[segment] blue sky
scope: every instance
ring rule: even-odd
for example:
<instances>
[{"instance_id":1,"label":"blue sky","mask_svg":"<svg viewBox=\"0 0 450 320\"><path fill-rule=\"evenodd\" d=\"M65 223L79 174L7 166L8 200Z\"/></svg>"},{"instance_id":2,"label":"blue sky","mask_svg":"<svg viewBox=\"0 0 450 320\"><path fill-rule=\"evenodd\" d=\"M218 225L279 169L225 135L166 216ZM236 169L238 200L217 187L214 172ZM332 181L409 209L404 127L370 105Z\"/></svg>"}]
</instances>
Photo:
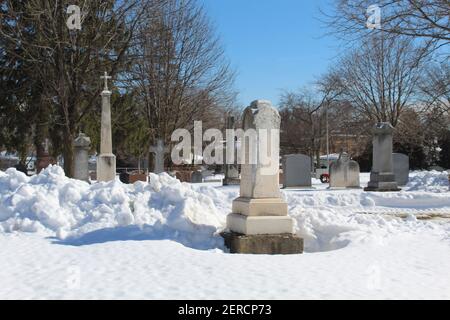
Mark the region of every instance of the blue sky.
<instances>
[{"instance_id":1,"label":"blue sky","mask_svg":"<svg viewBox=\"0 0 450 320\"><path fill-rule=\"evenodd\" d=\"M337 41L331 37L324 37L327 31L320 20L319 6L326 7L331 0L210 0L201 0L208 14L215 25L224 47L233 67L237 70L236 88L240 93L238 101L243 107L247 105L254 99L268 99L277 105L282 89L296 89L309 84L326 71L339 49Z\"/></svg>"}]
</instances>

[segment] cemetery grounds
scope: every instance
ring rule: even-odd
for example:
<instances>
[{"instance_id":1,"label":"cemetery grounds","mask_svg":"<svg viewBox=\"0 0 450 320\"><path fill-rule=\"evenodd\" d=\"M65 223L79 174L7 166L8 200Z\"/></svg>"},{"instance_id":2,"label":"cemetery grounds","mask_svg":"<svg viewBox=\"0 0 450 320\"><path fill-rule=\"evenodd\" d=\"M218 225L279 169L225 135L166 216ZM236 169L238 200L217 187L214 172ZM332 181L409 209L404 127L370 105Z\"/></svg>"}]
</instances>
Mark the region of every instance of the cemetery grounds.
<instances>
[{"instance_id":1,"label":"cemetery grounds","mask_svg":"<svg viewBox=\"0 0 450 320\"><path fill-rule=\"evenodd\" d=\"M218 182L195 184L181 183L165 174L151 176L149 184L126 185L118 182L91 184L66 178L61 168L52 166L39 175L30 178L12 169L0 173L0 299L369 299L450 299L450 202L447 172L412 172L407 186L400 193L366 193L361 190L326 190L327 186L315 179L311 190L290 189L281 191L289 206L289 213L296 221L296 232L306 240L304 255L276 256L232 255L227 253L219 233L224 228L226 215L231 212L231 203L239 194L239 186L222 187ZM367 185L369 174L362 173L361 186Z\"/></svg>"}]
</instances>

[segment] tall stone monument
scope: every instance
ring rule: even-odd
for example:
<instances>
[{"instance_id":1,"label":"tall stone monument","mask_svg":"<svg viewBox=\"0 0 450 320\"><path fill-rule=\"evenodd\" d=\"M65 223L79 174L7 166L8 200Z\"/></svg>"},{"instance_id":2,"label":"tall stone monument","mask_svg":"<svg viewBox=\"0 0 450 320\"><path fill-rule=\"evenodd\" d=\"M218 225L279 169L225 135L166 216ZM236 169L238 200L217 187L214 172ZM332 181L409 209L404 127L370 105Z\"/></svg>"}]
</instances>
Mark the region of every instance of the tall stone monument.
<instances>
[{"instance_id":1,"label":"tall stone monument","mask_svg":"<svg viewBox=\"0 0 450 320\"><path fill-rule=\"evenodd\" d=\"M394 129L390 123L384 122L375 125L373 132L374 135L373 140L373 164L369 183L365 191L387 192L392 191L400 191L395 176L393 166L393 158L392 154L393 146L393 131Z\"/></svg>"},{"instance_id":2,"label":"tall stone monument","mask_svg":"<svg viewBox=\"0 0 450 320\"><path fill-rule=\"evenodd\" d=\"M360 169L359 164L355 161L351 160L349 155L345 152L342 152L339 157L337 161L331 163L330 168L330 189L353 188L360 188Z\"/></svg>"},{"instance_id":3,"label":"tall stone monument","mask_svg":"<svg viewBox=\"0 0 450 320\"><path fill-rule=\"evenodd\" d=\"M224 159L225 159L224 171L225 177L223 181L223 186L230 185L240 185L240 176L237 161L234 160L233 164L228 163L227 155L228 157L227 149L232 147L236 154L236 145L235 141L228 141L227 139L225 147L225 155ZM232 116L228 116L226 120L226 130L235 130L235 118Z\"/></svg>"},{"instance_id":4,"label":"tall stone monument","mask_svg":"<svg viewBox=\"0 0 450 320\"><path fill-rule=\"evenodd\" d=\"M102 106L101 129L101 139L100 154L97 159L97 181L102 182L106 182L115 180L116 174L116 158L112 151L112 139L111 116L111 109L110 100L112 92L108 88L108 79L111 79L111 77L107 75L106 71L104 75L100 78L105 80L105 85L104 89L101 94L102 98Z\"/></svg>"},{"instance_id":5,"label":"tall stone monument","mask_svg":"<svg viewBox=\"0 0 450 320\"><path fill-rule=\"evenodd\" d=\"M155 159L154 164L154 168L153 173L158 174L163 173L165 170L165 161L164 163L165 157L165 153L171 150L168 149L170 148L165 147L164 142L162 139L158 139L157 142L156 146L154 146L150 147L150 152L155 154L154 159Z\"/></svg>"},{"instance_id":6,"label":"tall stone monument","mask_svg":"<svg viewBox=\"0 0 450 320\"><path fill-rule=\"evenodd\" d=\"M256 100L244 111L243 128L246 133L253 132L256 136L252 139L244 140L241 149L243 162L241 172L240 197L233 201L232 212L227 218L227 228L229 232L224 233L225 242L231 253L262 254L294 254L303 252L303 240L293 233L294 220L288 216L288 206L281 196L279 185L279 134L281 119L278 112L269 101ZM262 157L265 152L268 158ZM253 152L255 157L250 156Z\"/></svg>"},{"instance_id":7,"label":"tall stone monument","mask_svg":"<svg viewBox=\"0 0 450 320\"><path fill-rule=\"evenodd\" d=\"M90 182L89 167L89 152L91 145L91 139L84 134L85 133L80 133L78 137L75 139L74 144L75 153L74 156L74 179L83 180L81 181Z\"/></svg>"}]
</instances>

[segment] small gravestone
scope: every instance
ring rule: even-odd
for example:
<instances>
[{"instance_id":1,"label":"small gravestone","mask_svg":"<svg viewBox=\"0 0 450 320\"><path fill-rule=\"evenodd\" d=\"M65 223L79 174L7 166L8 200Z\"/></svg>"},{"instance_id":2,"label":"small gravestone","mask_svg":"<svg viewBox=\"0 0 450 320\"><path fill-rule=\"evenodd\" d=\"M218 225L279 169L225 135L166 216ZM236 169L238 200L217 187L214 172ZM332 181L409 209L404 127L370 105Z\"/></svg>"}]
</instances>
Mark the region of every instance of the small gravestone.
<instances>
[{"instance_id":1,"label":"small gravestone","mask_svg":"<svg viewBox=\"0 0 450 320\"><path fill-rule=\"evenodd\" d=\"M409 162L409 158L407 155L398 153L393 153L393 165L395 176L396 181L399 186L406 186L409 180L409 169L410 171Z\"/></svg>"},{"instance_id":2,"label":"small gravestone","mask_svg":"<svg viewBox=\"0 0 450 320\"><path fill-rule=\"evenodd\" d=\"M338 160L330 164L330 188L360 188L360 169L359 164L355 161L351 160L347 153L341 153Z\"/></svg>"},{"instance_id":3,"label":"small gravestone","mask_svg":"<svg viewBox=\"0 0 450 320\"><path fill-rule=\"evenodd\" d=\"M203 175L202 171L196 171L192 173L191 178L191 183L202 183L203 181Z\"/></svg>"},{"instance_id":4,"label":"small gravestone","mask_svg":"<svg viewBox=\"0 0 450 320\"><path fill-rule=\"evenodd\" d=\"M295 154L291 155L287 155L283 157L282 165L283 169L283 188L312 188L311 163L311 159L309 156L301 154Z\"/></svg>"},{"instance_id":5,"label":"small gravestone","mask_svg":"<svg viewBox=\"0 0 450 320\"><path fill-rule=\"evenodd\" d=\"M303 240L294 234L294 220L288 216L288 205L281 195L279 187L279 145L281 117L278 112L269 101L258 100L253 102L244 112L243 123L244 132L253 132L253 139L245 140L244 145L241 149L243 162L241 168L240 197L233 201L232 212L227 218L227 226L228 232L223 233L226 245L232 253L257 254L295 254L303 252ZM256 157L252 159L251 155L252 151ZM267 150L271 150L267 158Z\"/></svg>"},{"instance_id":6,"label":"small gravestone","mask_svg":"<svg viewBox=\"0 0 450 320\"><path fill-rule=\"evenodd\" d=\"M157 140L157 145L155 146L150 147L150 152L155 154L154 159L155 159L154 164L154 169L153 173L158 174L162 174L165 170L165 155L169 150L169 148L165 147L164 142L161 138Z\"/></svg>"},{"instance_id":7,"label":"small gravestone","mask_svg":"<svg viewBox=\"0 0 450 320\"><path fill-rule=\"evenodd\" d=\"M373 130L374 137L373 138L373 163L370 178L368 185L365 189L365 191L383 192L394 191L400 191L394 173L392 152L393 148L393 131L394 129L390 123L384 122L382 123L377 123Z\"/></svg>"},{"instance_id":8,"label":"small gravestone","mask_svg":"<svg viewBox=\"0 0 450 320\"><path fill-rule=\"evenodd\" d=\"M49 141L50 140L46 139L45 140L41 145L39 152L37 153L36 166L36 173L38 174L43 170L52 165L56 164L56 161L50 156L49 149Z\"/></svg>"},{"instance_id":9,"label":"small gravestone","mask_svg":"<svg viewBox=\"0 0 450 320\"><path fill-rule=\"evenodd\" d=\"M80 133L78 137L74 140L74 179L83 181L88 182L90 181L89 166L89 152L91 145L91 139L83 133Z\"/></svg>"}]
</instances>

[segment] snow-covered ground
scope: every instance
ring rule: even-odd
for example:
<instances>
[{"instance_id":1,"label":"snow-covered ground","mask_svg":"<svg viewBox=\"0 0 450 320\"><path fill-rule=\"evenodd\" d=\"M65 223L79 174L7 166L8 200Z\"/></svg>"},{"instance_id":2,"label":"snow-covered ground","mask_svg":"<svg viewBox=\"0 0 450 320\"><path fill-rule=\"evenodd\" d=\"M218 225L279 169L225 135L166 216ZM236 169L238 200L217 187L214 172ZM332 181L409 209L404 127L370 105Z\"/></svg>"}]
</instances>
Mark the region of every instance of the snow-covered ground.
<instances>
[{"instance_id":1,"label":"snow-covered ground","mask_svg":"<svg viewBox=\"0 0 450 320\"><path fill-rule=\"evenodd\" d=\"M450 198L447 173L431 172L412 172L410 183L399 193L366 193L361 190L328 190L315 179L314 190L282 190L283 195L289 203L290 214L296 221L298 234L305 238L306 251L304 255L275 256L230 255L226 252L219 234L231 209L231 201L238 196L238 186L222 187L218 182L193 185L182 183L166 175L152 176L150 184L123 185L119 181L92 185L66 178L61 168L54 166L31 178L12 169L0 173L0 299L71 299L134 299L319 299L323 298L378 299L450 299ZM366 185L369 174L362 174L362 186Z\"/></svg>"}]
</instances>

